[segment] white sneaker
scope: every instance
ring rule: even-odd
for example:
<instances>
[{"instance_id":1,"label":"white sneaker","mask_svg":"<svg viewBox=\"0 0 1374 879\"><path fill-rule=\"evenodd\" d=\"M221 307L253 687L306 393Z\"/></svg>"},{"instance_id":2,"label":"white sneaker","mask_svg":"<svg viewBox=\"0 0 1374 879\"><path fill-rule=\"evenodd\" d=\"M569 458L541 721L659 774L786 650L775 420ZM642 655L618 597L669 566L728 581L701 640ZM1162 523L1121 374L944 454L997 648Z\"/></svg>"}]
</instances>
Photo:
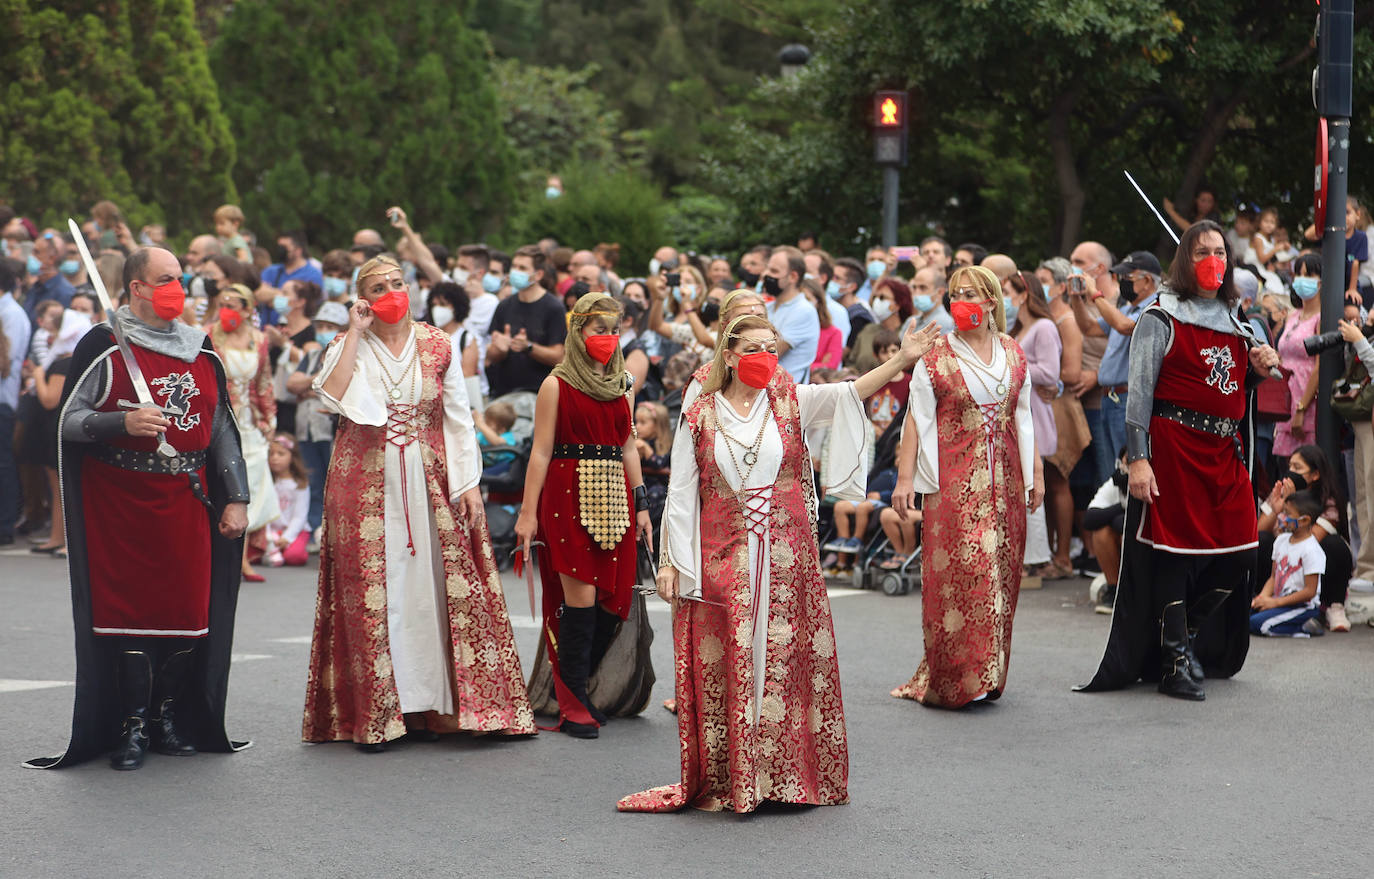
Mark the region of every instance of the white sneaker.
<instances>
[{"instance_id":1,"label":"white sneaker","mask_svg":"<svg viewBox=\"0 0 1374 879\"><path fill-rule=\"evenodd\" d=\"M1351 578L1348 585L1349 591L1363 593L1374 593L1374 582L1367 579L1359 578Z\"/></svg>"},{"instance_id":2,"label":"white sneaker","mask_svg":"<svg viewBox=\"0 0 1374 879\"><path fill-rule=\"evenodd\" d=\"M1343 605L1339 603L1332 603L1326 610L1326 614L1327 628L1333 632L1346 632L1350 631L1350 623L1346 615L1345 610Z\"/></svg>"},{"instance_id":3,"label":"white sneaker","mask_svg":"<svg viewBox=\"0 0 1374 879\"><path fill-rule=\"evenodd\" d=\"M1342 609L1351 625L1357 625L1374 620L1374 602L1367 598L1355 597L1348 597Z\"/></svg>"},{"instance_id":4,"label":"white sneaker","mask_svg":"<svg viewBox=\"0 0 1374 879\"><path fill-rule=\"evenodd\" d=\"M1091 582L1089 588L1089 596L1091 601L1095 604L1101 602L1103 594L1107 587L1107 581L1104 574L1099 573Z\"/></svg>"}]
</instances>

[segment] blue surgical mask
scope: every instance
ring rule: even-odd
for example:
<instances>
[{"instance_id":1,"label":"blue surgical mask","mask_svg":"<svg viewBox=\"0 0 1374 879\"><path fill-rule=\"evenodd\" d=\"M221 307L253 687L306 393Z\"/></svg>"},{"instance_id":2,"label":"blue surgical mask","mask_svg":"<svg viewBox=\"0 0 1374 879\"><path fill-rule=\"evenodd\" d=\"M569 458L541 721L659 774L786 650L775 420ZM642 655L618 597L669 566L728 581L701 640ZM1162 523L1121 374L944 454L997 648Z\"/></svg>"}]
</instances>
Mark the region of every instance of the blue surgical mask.
<instances>
[{"instance_id":1,"label":"blue surgical mask","mask_svg":"<svg viewBox=\"0 0 1374 879\"><path fill-rule=\"evenodd\" d=\"M561 197L562 191L556 187L552 186L546 187L545 193L546 199L552 200Z\"/></svg>"},{"instance_id":2,"label":"blue surgical mask","mask_svg":"<svg viewBox=\"0 0 1374 879\"><path fill-rule=\"evenodd\" d=\"M826 293L831 299L838 300L842 298L843 294L840 289L838 282L833 279L826 284Z\"/></svg>"},{"instance_id":3,"label":"blue surgical mask","mask_svg":"<svg viewBox=\"0 0 1374 879\"><path fill-rule=\"evenodd\" d=\"M1071 266L1071 274L1077 276L1082 276L1084 273L1081 267L1074 265L1076 266Z\"/></svg>"},{"instance_id":4,"label":"blue surgical mask","mask_svg":"<svg viewBox=\"0 0 1374 879\"><path fill-rule=\"evenodd\" d=\"M1293 278L1292 283L1293 292L1302 300L1311 300L1319 293L1319 279L1314 277L1301 276Z\"/></svg>"},{"instance_id":5,"label":"blue surgical mask","mask_svg":"<svg viewBox=\"0 0 1374 879\"><path fill-rule=\"evenodd\" d=\"M510 285L514 291L519 292L530 286L531 282L531 278L530 274L524 271L516 269L512 269L509 274Z\"/></svg>"},{"instance_id":6,"label":"blue surgical mask","mask_svg":"<svg viewBox=\"0 0 1374 879\"><path fill-rule=\"evenodd\" d=\"M273 300L273 309L280 315L285 315L289 310L289 297L283 294L277 294Z\"/></svg>"},{"instance_id":7,"label":"blue surgical mask","mask_svg":"<svg viewBox=\"0 0 1374 879\"><path fill-rule=\"evenodd\" d=\"M885 261L879 260L872 260L867 265L867 275L870 280L875 281L882 277L886 270L887 266Z\"/></svg>"},{"instance_id":8,"label":"blue surgical mask","mask_svg":"<svg viewBox=\"0 0 1374 879\"><path fill-rule=\"evenodd\" d=\"M1004 309L1006 326L1009 327L1013 326L1016 320L1019 310L1011 301L1009 297L1004 296Z\"/></svg>"},{"instance_id":9,"label":"blue surgical mask","mask_svg":"<svg viewBox=\"0 0 1374 879\"><path fill-rule=\"evenodd\" d=\"M34 275L39 274L42 269L42 264L36 256L29 255L26 260L26 268L28 273Z\"/></svg>"},{"instance_id":10,"label":"blue surgical mask","mask_svg":"<svg viewBox=\"0 0 1374 879\"><path fill-rule=\"evenodd\" d=\"M913 304L916 309L923 313L931 311L934 307L934 302L931 296L927 294L920 294L913 298Z\"/></svg>"},{"instance_id":11,"label":"blue surgical mask","mask_svg":"<svg viewBox=\"0 0 1374 879\"><path fill-rule=\"evenodd\" d=\"M361 266L357 266L353 270L349 285L349 289L356 291L357 287L357 283Z\"/></svg>"},{"instance_id":12,"label":"blue surgical mask","mask_svg":"<svg viewBox=\"0 0 1374 879\"><path fill-rule=\"evenodd\" d=\"M64 260L60 265L59 269L63 275L70 276L76 275L80 269L80 262L76 260Z\"/></svg>"},{"instance_id":13,"label":"blue surgical mask","mask_svg":"<svg viewBox=\"0 0 1374 879\"><path fill-rule=\"evenodd\" d=\"M323 291L329 298L333 299L342 297L347 293L348 287L348 281L341 278L333 277L325 277L323 280Z\"/></svg>"},{"instance_id":14,"label":"blue surgical mask","mask_svg":"<svg viewBox=\"0 0 1374 879\"><path fill-rule=\"evenodd\" d=\"M1045 296L1047 300L1052 300L1052 284L1042 283L1042 289Z\"/></svg>"},{"instance_id":15,"label":"blue surgical mask","mask_svg":"<svg viewBox=\"0 0 1374 879\"><path fill-rule=\"evenodd\" d=\"M336 331L317 331L315 335L316 342L322 346L328 346L339 333Z\"/></svg>"},{"instance_id":16,"label":"blue surgical mask","mask_svg":"<svg viewBox=\"0 0 1374 879\"><path fill-rule=\"evenodd\" d=\"M483 275L482 284L482 289L487 293L495 294L502 288L502 279L500 275L489 272Z\"/></svg>"}]
</instances>

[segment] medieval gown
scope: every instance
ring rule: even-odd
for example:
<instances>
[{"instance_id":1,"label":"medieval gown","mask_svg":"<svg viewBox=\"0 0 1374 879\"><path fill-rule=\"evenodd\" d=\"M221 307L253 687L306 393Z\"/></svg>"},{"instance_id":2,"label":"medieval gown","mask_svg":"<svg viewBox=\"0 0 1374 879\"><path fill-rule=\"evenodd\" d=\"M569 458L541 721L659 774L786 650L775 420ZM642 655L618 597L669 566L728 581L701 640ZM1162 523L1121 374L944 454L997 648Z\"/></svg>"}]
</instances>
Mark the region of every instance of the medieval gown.
<instances>
[{"instance_id":1,"label":"medieval gown","mask_svg":"<svg viewBox=\"0 0 1374 879\"><path fill-rule=\"evenodd\" d=\"M1035 446L1030 401L1033 394L1025 356L1010 335L996 335L992 359L980 374L970 361L982 362L957 334L942 337L917 365L910 385L909 407L919 439L913 488L923 496L922 597L924 655L915 676L892 695L940 707L960 707L981 698L999 698L1005 686L1009 662L1013 616L1018 598L1026 534L1026 497L1034 475Z\"/></svg>"},{"instance_id":2,"label":"medieval gown","mask_svg":"<svg viewBox=\"0 0 1374 879\"><path fill-rule=\"evenodd\" d=\"M379 743L405 734L404 713L432 712L437 730L535 732L498 573L485 525L461 522L454 507L460 495L478 484L481 466L459 357L448 334L427 325L415 324L399 358L368 333L359 343L354 376L341 400L332 399L323 388L342 355L342 342L331 344L313 386L325 407L341 416L328 476L318 599L303 731L305 741L351 740L361 743ZM383 375L398 379L396 398Z\"/></svg>"},{"instance_id":3,"label":"medieval gown","mask_svg":"<svg viewBox=\"0 0 1374 879\"><path fill-rule=\"evenodd\" d=\"M820 805L847 803L848 752L834 635L815 534L815 496L805 430L833 421L832 460L849 460L845 480L827 490L861 498L864 475L853 462L864 460L863 407L850 383L796 386L789 380L771 382L743 417L718 393L699 395L685 413L674 442L669 491L663 526L663 562L677 568L682 597L673 620L682 781L626 797L617 805L621 811L673 811L689 805L706 810L753 811L763 800ZM721 430L750 444L765 427L756 463L743 481ZM733 451L745 471L742 447Z\"/></svg>"}]
</instances>

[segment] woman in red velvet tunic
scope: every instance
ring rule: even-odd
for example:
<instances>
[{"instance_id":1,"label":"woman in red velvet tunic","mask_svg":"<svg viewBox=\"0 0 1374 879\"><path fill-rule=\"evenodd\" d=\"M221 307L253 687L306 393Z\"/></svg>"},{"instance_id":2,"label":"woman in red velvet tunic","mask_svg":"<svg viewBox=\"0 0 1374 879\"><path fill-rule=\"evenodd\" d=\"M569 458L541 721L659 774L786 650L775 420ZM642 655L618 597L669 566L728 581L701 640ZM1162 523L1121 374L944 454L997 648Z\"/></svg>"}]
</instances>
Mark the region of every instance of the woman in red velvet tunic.
<instances>
[{"instance_id":1,"label":"woman in red velvet tunic","mask_svg":"<svg viewBox=\"0 0 1374 879\"><path fill-rule=\"evenodd\" d=\"M658 591L675 605L674 632L681 770L681 781L622 798L620 811L674 811L689 806L705 810L749 812L765 801L828 806L847 802L848 754L835 639L815 531L816 506L810 455L805 444L806 430L830 423L829 458L838 477L826 490L845 498L863 498L866 473L854 463L866 460L863 398L870 396L917 360L939 335L937 326L907 335L900 354L854 382L797 386L777 364L777 334L765 317L745 316L731 321L721 333L711 370L675 437Z\"/></svg>"},{"instance_id":2,"label":"woman in red velvet tunic","mask_svg":"<svg viewBox=\"0 0 1374 879\"><path fill-rule=\"evenodd\" d=\"M571 314L564 361L543 381L536 401L535 430L522 507L515 531L525 557L537 540L543 589L544 635L560 711L560 729L578 738L595 738L606 717L589 702L586 683L629 611L636 574L636 538L652 543L652 528L633 434L629 392L619 340L620 308L614 299L600 292L582 296Z\"/></svg>"}]
</instances>

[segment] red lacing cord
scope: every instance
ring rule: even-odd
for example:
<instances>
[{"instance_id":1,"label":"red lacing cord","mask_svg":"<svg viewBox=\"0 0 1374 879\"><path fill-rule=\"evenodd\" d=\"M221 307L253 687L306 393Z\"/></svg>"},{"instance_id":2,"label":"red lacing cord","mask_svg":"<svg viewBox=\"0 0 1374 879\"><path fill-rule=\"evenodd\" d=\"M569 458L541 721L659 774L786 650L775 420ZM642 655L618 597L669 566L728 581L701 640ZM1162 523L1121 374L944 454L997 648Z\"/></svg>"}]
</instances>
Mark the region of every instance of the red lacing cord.
<instances>
[{"instance_id":1,"label":"red lacing cord","mask_svg":"<svg viewBox=\"0 0 1374 879\"><path fill-rule=\"evenodd\" d=\"M413 404L405 404L392 402L387 405L386 441L398 448L400 456L401 490L408 540L407 546L412 556L416 555L409 513L408 492L408 483L405 464L405 451L415 441L414 424L413 420L418 414L420 406Z\"/></svg>"},{"instance_id":2,"label":"red lacing cord","mask_svg":"<svg viewBox=\"0 0 1374 879\"><path fill-rule=\"evenodd\" d=\"M768 509L771 495L772 486L768 485L750 489L741 489L738 495L745 524L746 532L758 538L760 545L753 581L755 587L752 614L753 626L756 631L759 607L758 588L762 582L765 567L769 562L770 554L764 544L766 538L769 513Z\"/></svg>"},{"instance_id":3,"label":"red lacing cord","mask_svg":"<svg viewBox=\"0 0 1374 879\"><path fill-rule=\"evenodd\" d=\"M979 408L982 419L982 424L987 440L987 455L990 483L995 482L995 469L993 459L993 442L995 434L995 421L1000 404L999 400L988 403L980 403L976 404Z\"/></svg>"}]
</instances>

